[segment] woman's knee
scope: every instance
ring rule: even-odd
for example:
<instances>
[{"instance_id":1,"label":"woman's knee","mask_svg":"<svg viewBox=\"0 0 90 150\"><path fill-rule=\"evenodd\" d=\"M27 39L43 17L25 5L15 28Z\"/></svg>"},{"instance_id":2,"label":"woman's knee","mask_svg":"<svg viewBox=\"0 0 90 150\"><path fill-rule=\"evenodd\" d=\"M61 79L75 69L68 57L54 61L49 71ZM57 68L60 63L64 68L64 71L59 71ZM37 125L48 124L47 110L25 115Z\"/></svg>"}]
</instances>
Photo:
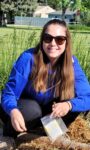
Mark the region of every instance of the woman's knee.
<instances>
[{"instance_id":1,"label":"woman's knee","mask_svg":"<svg viewBox=\"0 0 90 150\"><path fill-rule=\"evenodd\" d=\"M27 121L33 120L37 118L41 118L42 116L42 111L40 105L34 100L24 99L20 99L18 103L18 106L26 122Z\"/></svg>"}]
</instances>

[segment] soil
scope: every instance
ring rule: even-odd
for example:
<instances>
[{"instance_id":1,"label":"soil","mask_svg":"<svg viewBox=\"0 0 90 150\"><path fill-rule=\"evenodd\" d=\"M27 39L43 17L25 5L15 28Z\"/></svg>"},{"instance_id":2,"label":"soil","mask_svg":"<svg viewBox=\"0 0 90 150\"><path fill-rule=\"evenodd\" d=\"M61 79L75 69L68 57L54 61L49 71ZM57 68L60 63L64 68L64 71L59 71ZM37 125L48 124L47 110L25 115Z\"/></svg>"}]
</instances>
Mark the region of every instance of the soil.
<instances>
[{"instance_id":1,"label":"soil","mask_svg":"<svg viewBox=\"0 0 90 150\"><path fill-rule=\"evenodd\" d=\"M31 134L32 133L24 133L24 134L19 136L16 141L17 149L18 150L89 150L90 148L90 121L86 119L82 116L78 116L74 122L68 127L68 132L64 135L59 138L54 142L52 143L47 136Z\"/></svg>"},{"instance_id":2,"label":"soil","mask_svg":"<svg viewBox=\"0 0 90 150\"><path fill-rule=\"evenodd\" d=\"M13 138L0 136L0 150L13 150L15 146L15 142Z\"/></svg>"}]
</instances>

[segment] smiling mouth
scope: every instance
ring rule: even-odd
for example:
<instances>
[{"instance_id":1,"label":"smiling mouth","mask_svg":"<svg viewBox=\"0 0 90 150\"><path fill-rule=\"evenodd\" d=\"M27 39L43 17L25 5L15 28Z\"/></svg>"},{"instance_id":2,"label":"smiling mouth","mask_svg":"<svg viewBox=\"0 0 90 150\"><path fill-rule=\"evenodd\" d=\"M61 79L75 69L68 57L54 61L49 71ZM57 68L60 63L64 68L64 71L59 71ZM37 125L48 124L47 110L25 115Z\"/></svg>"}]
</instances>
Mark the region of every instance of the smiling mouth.
<instances>
[{"instance_id":1,"label":"smiling mouth","mask_svg":"<svg viewBox=\"0 0 90 150\"><path fill-rule=\"evenodd\" d=\"M52 53L58 52L56 51L59 49L55 49L53 50L49 49L48 51Z\"/></svg>"},{"instance_id":2,"label":"smiling mouth","mask_svg":"<svg viewBox=\"0 0 90 150\"><path fill-rule=\"evenodd\" d=\"M51 50L47 52L51 53L55 53L56 51L55 50L53 51Z\"/></svg>"},{"instance_id":3,"label":"smiling mouth","mask_svg":"<svg viewBox=\"0 0 90 150\"><path fill-rule=\"evenodd\" d=\"M56 48L52 49L54 48L48 48L49 51L55 51L59 49Z\"/></svg>"}]
</instances>

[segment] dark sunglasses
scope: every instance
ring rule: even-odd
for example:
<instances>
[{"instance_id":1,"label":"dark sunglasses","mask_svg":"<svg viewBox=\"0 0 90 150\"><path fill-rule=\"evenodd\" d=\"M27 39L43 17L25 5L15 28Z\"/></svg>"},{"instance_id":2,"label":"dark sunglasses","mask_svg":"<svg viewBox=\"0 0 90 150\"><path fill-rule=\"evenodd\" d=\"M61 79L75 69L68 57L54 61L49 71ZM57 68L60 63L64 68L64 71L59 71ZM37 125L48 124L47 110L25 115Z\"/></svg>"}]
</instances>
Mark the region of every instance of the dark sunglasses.
<instances>
[{"instance_id":1,"label":"dark sunglasses","mask_svg":"<svg viewBox=\"0 0 90 150\"><path fill-rule=\"evenodd\" d=\"M46 43L48 43L52 42L53 38L55 40L56 44L60 45L64 44L64 43L66 39L66 37L64 36L55 36L55 37L49 34L45 33L43 37L43 41Z\"/></svg>"}]
</instances>

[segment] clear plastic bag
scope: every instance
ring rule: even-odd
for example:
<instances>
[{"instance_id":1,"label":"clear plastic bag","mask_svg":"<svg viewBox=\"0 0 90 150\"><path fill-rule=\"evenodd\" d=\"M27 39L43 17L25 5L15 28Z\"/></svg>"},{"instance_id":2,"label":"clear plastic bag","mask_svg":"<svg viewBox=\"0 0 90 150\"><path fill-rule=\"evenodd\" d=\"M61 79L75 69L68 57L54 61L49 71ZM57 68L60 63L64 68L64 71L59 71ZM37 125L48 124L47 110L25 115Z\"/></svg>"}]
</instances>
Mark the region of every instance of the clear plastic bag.
<instances>
[{"instance_id":1,"label":"clear plastic bag","mask_svg":"<svg viewBox=\"0 0 90 150\"><path fill-rule=\"evenodd\" d=\"M62 119L63 118L54 118L49 115L46 116L42 118L41 117L41 121L45 130L46 134L47 134L51 141L55 141L57 139L62 135L65 134L68 129L67 128L65 124Z\"/></svg>"}]
</instances>

